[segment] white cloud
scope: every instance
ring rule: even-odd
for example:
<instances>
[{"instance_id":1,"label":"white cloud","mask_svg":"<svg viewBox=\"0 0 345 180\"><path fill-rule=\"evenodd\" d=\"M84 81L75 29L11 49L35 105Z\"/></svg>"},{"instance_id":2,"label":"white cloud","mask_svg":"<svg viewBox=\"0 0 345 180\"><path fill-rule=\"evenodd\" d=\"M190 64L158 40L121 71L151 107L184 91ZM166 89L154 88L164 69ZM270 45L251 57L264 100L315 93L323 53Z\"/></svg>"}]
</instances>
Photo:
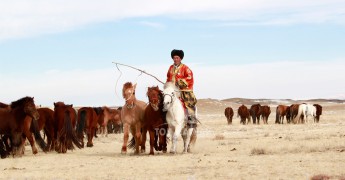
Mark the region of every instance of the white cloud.
<instances>
[{"instance_id":1,"label":"white cloud","mask_svg":"<svg viewBox=\"0 0 345 180\"><path fill-rule=\"evenodd\" d=\"M235 97L252 98L262 98L283 99L288 98L295 99L328 98L340 97L340 95L344 95L345 82L345 60L340 61L318 62L289 62L267 63L240 65L209 66L205 64L187 64L192 68L195 78L195 93L198 98L208 98L223 99ZM114 64L114 68L91 70L78 70L68 71L54 70L43 72L39 75L28 74L24 77L7 76L0 73L0 79L2 98L0 101L8 103L27 95L34 96L37 104L52 106L53 102L62 101L69 104L89 106L116 105L124 105L121 95L122 84L129 81L138 83L136 97L141 100L147 101L146 92L148 87L155 86L164 87L152 77L126 67L119 66L122 74L118 71ZM169 64L157 64L137 67L157 77L162 81L166 80L166 74Z\"/></svg>"},{"instance_id":2,"label":"white cloud","mask_svg":"<svg viewBox=\"0 0 345 180\"><path fill-rule=\"evenodd\" d=\"M121 20L126 18L162 16L176 18L225 21L224 23L230 22L230 24L264 24L272 25L304 23L339 23L344 24L345 1L341 0L312 0L296 1L282 0L278 1L270 0L205 0L201 1L189 0L169 0L165 1L157 0L150 0L140 1L130 0L126 1L118 0L102 0L104 1L80 0L71 1L63 0L39 0L33 1L19 0L15 1L7 0L0 1L0 41L8 39L35 36L48 33L62 32L82 27L89 24ZM157 27L158 24L148 23Z\"/></svg>"}]
</instances>

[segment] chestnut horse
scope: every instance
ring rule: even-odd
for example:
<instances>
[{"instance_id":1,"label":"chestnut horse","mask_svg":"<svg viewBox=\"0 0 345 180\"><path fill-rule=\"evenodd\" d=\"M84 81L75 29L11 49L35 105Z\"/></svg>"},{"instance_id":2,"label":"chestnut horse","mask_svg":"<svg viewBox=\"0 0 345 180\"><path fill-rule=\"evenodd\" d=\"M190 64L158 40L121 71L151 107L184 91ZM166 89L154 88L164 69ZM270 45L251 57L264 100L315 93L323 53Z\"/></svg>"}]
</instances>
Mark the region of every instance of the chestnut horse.
<instances>
[{"instance_id":1,"label":"chestnut horse","mask_svg":"<svg viewBox=\"0 0 345 180\"><path fill-rule=\"evenodd\" d=\"M56 138L55 145L55 150L59 153L66 153L67 149L71 150L75 149L74 148L73 144L77 146L79 149L83 147L81 143L77 137L75 130L76 118L77 115L75 110L73 109L73 105L66 105L62 102L56 102L58 103L54 103L54 117L55 121L54 130L55 140Z\"/></svg>"},{"instance_id":2,"label":"chestnut horse","mask_svg":"<svg viewBox=\"0 0 345 180\"><path fill-rule=\"evenodd\" d=\"M55 125L54 116L54 111L48 108L39 108L37 110L40 116L38 120L37 119L38 125L38 127L41 132L42 128L47 137L47 149L45 150L49 151L54 150L54 141L55 143L54 134L54 123Z\"/></svg>"},{"instance_id":3,"label":"chestnut horse","mask_svg":"<svg viewBox=\"0 0 345 180\"><path fill-rule=\"evenodd\" d=\"M232 124L232 120L234 113L232 108L230 107L226 107L224 112L225 116L227 119L228 125Z\"/></svg>"},{"instance_id":4,"label":"chestnut horse","mask_svg":"<svg viewBox=\"0 0 345 180\"><path fill-rule=\"evenodd\" d=\"M249 123L250 121L250 114L248 108L244 105L240 106L238 109L238 113L237 117L240 117L241 119L240 123L242 123L244 125ZM247 118L247 122L246 124L246 120Z\"/></svg>"},{"instance_id":5,"label":"chestnut horse","mask_svg":"<svg viewBox=\"0 0 345 180\"><path fill-rule=\"evenodd\" d=\"M122 108L121 113L121 119L123 124L124 130L124 138L121 153L126 153L127 151L127 144L129 136L129 132L130 130L133 137L134 137L135 143L135 154L139 154L139 146L141 143L141 125L144 118L145 109L147 105L146 104L145 102L136 99L135 94L136 84L133 85L131 82L128 82L123 85L122 93L123 97L125 100L125 104Z\"/></svg>"},{"instance_id":6,"label":"chestnut horse","mask_svg":"<svg viewBox=\"0 0 345 180\"><path fill-rule=\"evenodd\" d=\"M262 119L264 124L268 124L268 118L271 112L270 107L266 105L262 106L261 107L261 113Z\"/></svg>"},{"instance_id":7,"label":"chestnut horse","mask_svg":"<svg viewBox=\"0 0 345 180\"><path fill-rule=\"evenodd\" d=\"M46 148L46 144L40 134L38 128L37 119L39 118L39 114L37 110L34 102L34 98L30 97L25 97L13 102L7 107L4 106L3 102L1 106L5 108L0 108L0 134L4 134L6 136L10 138L12 151L14 155L18 153L22 154L22 149L24 146L24 141L23 137L29 138L28 139L32 148L33 155L39 153L36 147L34 140L31 133L30 128L31 127L34 134L36 140L40 148L41 148L44 152Z\"/></svg>"},{"instance_id":8,"label":"chestnut horse","mask_svg":"<svg viewBox=\"0 0 345 180\"><path fill-rule=\"evenodd\" d=\"M121 110L113 109L111 109L105 106L102 107L103 113L103 120L101 124L100 123L100 128L103 135L105 134L106 138L108 135L108 127L107 129L108 124L112 123L115 126L121 126L122 122L121 121Z\"/></svg>"},{"instance_id":9,"label":"chestnut horse","mask_svg":"<svg viewBox=\"0 0 345 180\"><path fill-rule=\"evenodd\" d=\"M252 115L253 124L256 124L256 120L257 120L257 124L259 124L261 112L261 105L259 104L253 104L250 108L250 110L249 110L251 117Z\"/></svg>"},{"instance_id":10,"label":"chestnut horse","mask_svg":"<svg viewBox=\"0 0 345 180\"><path fill-rule=\"evenodd\" d=\"M322 116L322 106L318 104L313 104L314 107L315 105L316 111L316 115L314 119L314 122L319 123L320 117L321 114Z\"/></svg>"},{"instance_id":11,"label":"chestnut horse","mask_svg":"<svg viewBox=\"0 0 345 180\"><path fill-rule=\"evenodd\" d=\"M84 147L84 136L83 134L85 130L87 137L88 141L87 143L87 147L91 147L93 146L93 142L92 140L95 134L97 127L97 126L99 119L101 119L103 115L101 111L102 111L102 109L98 110L97 108L87 107L83 107L78 110L78 116L77 131L77 135L80 141L81 141L82 147Z\"/></svg>"},{"instance_id":12,"label":"chestnut horse","mask_svg":"<svg viewBox=\"0 0 345 180\"><path fill-rule=\"evenodd\" d=\"M161 90L160 90L157 85L156 87L148 87L147 95L149 100L149 104L145 109L144 121L142 125L142 143L141 148L142 152L145 152L145 147L147 130L149 132L150 140L150 155L154 155L153 147L157 151L163 151L163 153L166 153L167 149L166 137L167 133L168 126L166 122L166 112L163 112L163 95ZM159 145L157 144L158 140L159 138Z\"/></svg>"},{"instance_id":13,"label":"chestnut horse","mask_svg":"<svg viewBox=\"0 0 345 180\"><path fill-rule=\"evenodd\" d=\"M284 117L287 115L287 108L288 110L289 106L282 105L278 105L276 109L276 118L275 123L278 124L283 124Z\"/></svg>"}]
</instances>

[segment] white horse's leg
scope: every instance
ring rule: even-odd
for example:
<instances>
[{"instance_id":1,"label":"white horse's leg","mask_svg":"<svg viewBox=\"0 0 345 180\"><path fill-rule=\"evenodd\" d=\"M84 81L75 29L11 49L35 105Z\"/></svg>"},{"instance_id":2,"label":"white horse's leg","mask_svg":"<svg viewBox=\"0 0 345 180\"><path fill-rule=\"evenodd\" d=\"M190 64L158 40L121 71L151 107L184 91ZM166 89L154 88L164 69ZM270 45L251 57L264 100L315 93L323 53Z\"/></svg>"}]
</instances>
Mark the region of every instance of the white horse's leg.
<instances>
[{"instance_id":1,"label":"white horse's leg","mask_svg":"<svg viewBox=\"0 0 345 180\"><path fill-rule=\"evenodd\" d=\"M177 145L178 136L179 136L182 130L182 125L177 125L175 128L175 130L173 135L174 153L176 153Z\"/></svg>"},{"instance_id":2,"label":"white horse's leg","mask_svg":"<svg viewBox=\"0 0 345 180\"><path fill-rule=\"evenodd\" d=\"M168 135L169 137L167 138L171 139L172 143L170 153L176 154L175 153L176 146L177 136L176 138L174 137L175 133L175 128L170 126L169 125L168 131Z\"/></svg>"}]
</instances>

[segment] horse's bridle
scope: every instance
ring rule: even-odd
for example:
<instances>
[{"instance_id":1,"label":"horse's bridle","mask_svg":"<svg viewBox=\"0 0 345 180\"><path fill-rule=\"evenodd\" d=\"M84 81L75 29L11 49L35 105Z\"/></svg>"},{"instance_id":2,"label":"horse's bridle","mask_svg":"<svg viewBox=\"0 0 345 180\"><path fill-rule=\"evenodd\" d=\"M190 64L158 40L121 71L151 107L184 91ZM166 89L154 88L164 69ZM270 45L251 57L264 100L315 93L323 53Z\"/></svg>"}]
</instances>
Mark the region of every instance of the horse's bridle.
<instances>
[{"instance_id":1,"label":"horse's bridle","mask_svg":"<svg viewBox=\"0 0 345 180\"><path fill-rule=\"evenodd\" d=\"M128 100L132 98L132 97L135 93L135 90L133 90L133 91L128 98L125 98L126 106L128 109L132 109L135 105L135 100L134 100L132 105L129 105L127 102Z\"/></svg>"},{"instance_id":2,"label":"horse's bridle","mask_svg":"<svg viewBox=\"0 0 345 180\"><path fill-rule=\"evenodd\" d=\"M163 98L164 100L165 96L170 96L171 99L170 103L173 103L174 101L175 94L173 92L171 95L169 94L163 94Z\"/></svg>"}]
</instances>

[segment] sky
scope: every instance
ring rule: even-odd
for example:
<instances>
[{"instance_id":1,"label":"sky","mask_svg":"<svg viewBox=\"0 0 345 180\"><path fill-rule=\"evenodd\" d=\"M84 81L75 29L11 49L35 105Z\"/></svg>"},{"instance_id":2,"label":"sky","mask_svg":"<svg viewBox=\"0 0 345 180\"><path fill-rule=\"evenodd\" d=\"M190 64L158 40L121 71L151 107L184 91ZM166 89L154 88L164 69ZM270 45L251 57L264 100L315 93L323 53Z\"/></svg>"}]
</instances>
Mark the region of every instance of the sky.
<instances>
[{"instance_id":1,"label":"sky","mask_svg":"<svg viewBox=\"0 0 345 180\"><path fill-rule=\"evenodd\" d=\"M104 0L99 1L83 0L68 1L64 0L0 0L0 102L9 103L25 96L34 96L36 105L53 106L54 102L62 101L77 106L116 106L125 104L121 94L122 87L125 82L137 83L136 97L147 102L146 92L148 87L158 86L162 89L163 85L152 77L130 68L122 66L116 67L115 62L133 66L153 75L165 82L168 68L173 62L170 55L172 49L183 49L185 56L182 62L192 69L195 81L194 92L198 99L210 98L219 100L238 97L247 98L292 99L337 98L345 100L345 0L201 0L144 0L140 1Z\"/></svg>"}]
</instances>

